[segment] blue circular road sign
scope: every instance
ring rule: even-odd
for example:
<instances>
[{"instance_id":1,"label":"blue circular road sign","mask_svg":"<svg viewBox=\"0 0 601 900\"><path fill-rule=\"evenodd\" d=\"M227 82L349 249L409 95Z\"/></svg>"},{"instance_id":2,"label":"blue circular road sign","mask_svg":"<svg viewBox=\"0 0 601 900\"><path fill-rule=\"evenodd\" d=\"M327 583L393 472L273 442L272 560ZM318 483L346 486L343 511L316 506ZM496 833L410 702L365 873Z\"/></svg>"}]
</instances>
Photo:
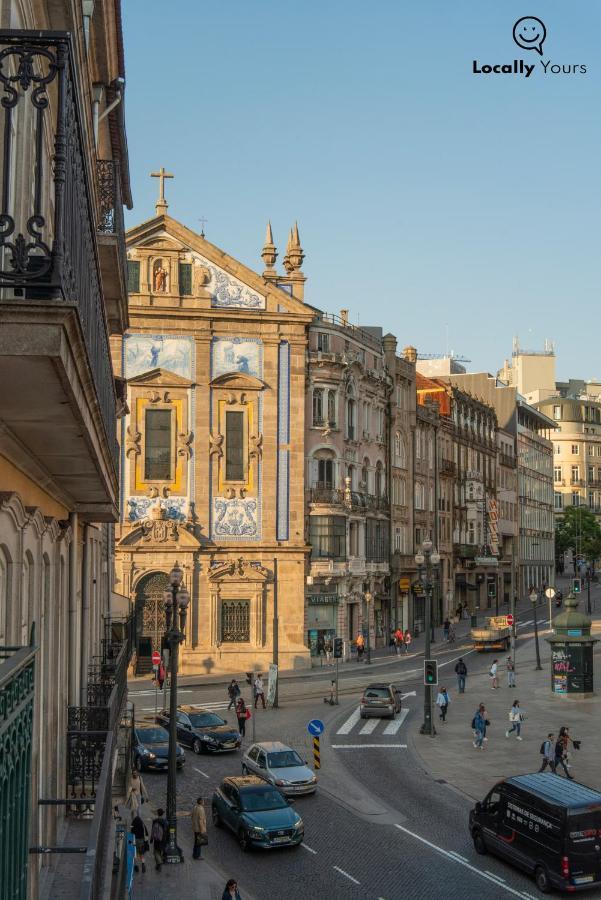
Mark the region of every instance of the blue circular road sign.
<instances>
[{"instance_id":1,"label":"blue circular road sign","mask_svg":"<svg viewBox=\"0 0 601 900\"><path fill-rule=\"evenodd\" d=\"M320 735L324 732L325 728L324 724L321 720L315 719L310 721L307 725L307 730L311 735L316 737Z\"/></svg>"}]
</instances>

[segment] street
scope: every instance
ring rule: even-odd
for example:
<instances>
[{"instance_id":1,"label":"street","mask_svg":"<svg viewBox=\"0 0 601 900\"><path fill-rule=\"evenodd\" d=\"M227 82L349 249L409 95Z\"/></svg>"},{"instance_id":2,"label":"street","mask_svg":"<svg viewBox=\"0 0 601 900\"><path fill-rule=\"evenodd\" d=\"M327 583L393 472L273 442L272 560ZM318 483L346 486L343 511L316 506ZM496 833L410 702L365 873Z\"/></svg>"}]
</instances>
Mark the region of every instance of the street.
<instances>
[{"instance_id":1,"label":"street","mask_svg":"<svg viewBox=\"0 0 601 900\"><path fill-rule=\"evenodd\" d=\"M532 880L494 858L477 856L467 829L468 812L474 801L448 779L429 776L418 749L431 740L438 753L447 736L434 716L439 734L434 739L418 736L423 711L422 658L412 654L406 659L391 658L388 664L345 673L340 706L331 707L312 695L320 689L316 686L282 681L280 710L256 710L256 739L279 739L295 747L312 766L311 745L305 724L312 718L322 718L326 727L321 743L322 766L316 795L296 800L295 808L305 822L305 843L295 850L242 853L232 833L209 826L208 862L226 878L237 877L244 900L276 897L285 885L285 897L395 898L400 897L533 897L537 891ZM136 876L136 896L149 899L161 896L161 886L182 878L184 869L188 880L207 863L191 861L191 830L186 814L199 794L205 798L208 819L213 788L225 774L240 774L240 754L196 756L188 750L186 767L178 776L179 839L186 855L186 865ZM469 722L478 694L470 694L472 683L482 683L488 692L489 654L475 654L464 640L455 645L435 644L442 685L446 679L457 708L451 707L450 718L461 717L463 756L472 753ZM361 688L372 680L393 680L401 686L403 710L393 722L381 719L359 720L358 703ZM212 687L187 688L180 702L208 706L233 722L233 713L226 713L227 700ZM466 659L469 673L467 696L456 699L454 666L459 655ZM165 776L148 773L144 777L153 807L164 802ZM517 657L528 661L533 653L531 621L523 621ZM535 734L525 752L526 771L539 766ZM151 694L132 692L132 699L149 708ZM250 722L244 747L252 741ZM472 762L481 767L484 763L479 754ZM494 783L494 775L487 780L488 787Z\"/></svg>"}]
</instances>

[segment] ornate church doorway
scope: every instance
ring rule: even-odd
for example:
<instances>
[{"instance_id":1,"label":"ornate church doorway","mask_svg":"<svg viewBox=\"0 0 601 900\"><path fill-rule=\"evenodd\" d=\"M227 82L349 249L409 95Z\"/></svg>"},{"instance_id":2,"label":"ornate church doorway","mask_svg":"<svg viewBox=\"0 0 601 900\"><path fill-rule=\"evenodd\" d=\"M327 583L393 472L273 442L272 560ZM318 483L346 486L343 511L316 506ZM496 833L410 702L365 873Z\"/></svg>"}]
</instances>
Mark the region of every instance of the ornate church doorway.
<instances>
[{"instance_id":1,"label":"ornate church doorway","mask_svg":"<svg viewBox=\"0 0 601 900\"><path fill-rule=\"evenodd\" d=\"M166 619L164 600L164 592L169 589L169 578L167 574L160 572L153 572L143 577L138 584L136 591L136 626L137 662L136 673L143 674L152 670L151 658L153 650L161 650L162 640L165 633Z\"/></svg>"}]
</instances>

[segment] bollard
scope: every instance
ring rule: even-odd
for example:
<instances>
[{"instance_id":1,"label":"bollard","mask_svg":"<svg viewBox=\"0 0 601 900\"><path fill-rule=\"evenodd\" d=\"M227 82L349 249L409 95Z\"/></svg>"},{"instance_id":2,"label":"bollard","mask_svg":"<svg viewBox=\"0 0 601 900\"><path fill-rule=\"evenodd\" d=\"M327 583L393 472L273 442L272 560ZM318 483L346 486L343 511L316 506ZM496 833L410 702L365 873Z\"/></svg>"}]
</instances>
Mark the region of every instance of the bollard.
<instances>
[{"instance_id":1,"label":"bollard","mask_svg":"<svg viewBox=\"0 0 601 900\"><path fill-rule=\"evenodd\" d=\"M320 737L313 737L313 745L314 767L316 769L321 769L320 760Z\"/></svg>"}]
</instances>

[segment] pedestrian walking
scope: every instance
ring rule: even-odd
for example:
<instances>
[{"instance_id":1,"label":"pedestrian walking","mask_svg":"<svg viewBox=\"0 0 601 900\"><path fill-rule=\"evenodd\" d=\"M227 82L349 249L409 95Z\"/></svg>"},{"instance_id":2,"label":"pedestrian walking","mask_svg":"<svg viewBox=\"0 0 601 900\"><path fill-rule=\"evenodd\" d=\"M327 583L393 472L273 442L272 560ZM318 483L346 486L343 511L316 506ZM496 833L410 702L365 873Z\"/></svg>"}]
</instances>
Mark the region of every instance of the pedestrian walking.
<instances>
[{"instance_id":1,"label":"pedestrian walking","mask_svg":"<svg viewBox=\"0 0 601 900\"><path fill-rule=\"evenodd\" d=\"M246 706L244 699L240 695L236 702L235 710L238 723L239 731L241 736L245 736L245 729L247 720L250 719L251 715L250 711Z\"/></svg>"},{"instance_id":2,"label":"pedestrian walking","mask_svg":"<svg viewBox=\"0 0 601 900\"><path fill-rule=\"evenodd\" d=\"M450 624L448 617L444 619L443 626L443 641L448 641L449 636Z\"/></svg>"},{"instance_id":3,"label":"pedestrian walking","mask_svg":"<svg viewBox=\"0 0 601 900\"><path fill-rule=\"evenodd\" d=\"M327 665L331 665L332 663L333 644L331 639L327 638L324 643L324 649L326 660Z\"/></svg>"},{"instance_id":4,"label":"pedestrian walking","mask_svg":"<svg viewBox=\"0 0 601 900\"><path fill-rule=\"evenodd\" d=\"M563 769L568 779L573 779L573 775L570 775L569 768L570 768L567 763L567 754L565 738L565 730L563 727L560 731L559 736L555 744L554 755L554 770L556 774L558 774L557 770L560 765Z\"/></svg>"},{"instance_id":5,"label":"pedestrian walking","mask_svg":"<svg viewBox=\"0 0 601 900\"><path fill-rule=\"evenodd\" d=\"M242 900L240 893L239 894L237 883L235 879L229 879L226 884L222 897L222 900Z\"/></svg>"},{"instance_id":6,"label":"pedestrian walking","mask_svg":"<svg viewBox=\"0 0 601 900\"><path fill-rule=\"evenodd\" d=\"M255 698L254 705L256 710L258 703L259 699L261 700L263 709L266 709L264 689L262 675L259 671L255 680L254 685Z\"/></svg>"},{"instance_id":7,"label":"pedestrian walking","mask_svg":"<svg viewBox=\"0 0 601 900\"><path fill-rule=\"evenodd\" d=\"M126 805L130 810L132 815L132 819L138 815L141 809L142 804L150 799L142 778L135 768L132 772L129 791L126 801Z\"/></svg>"},{"instance_id":8,"label":"pedestrian walking","mask_svg":"<svg viewBox=\"0 0 601 900\"><path fill-rule=\"evenodd\" d=\"M159 690L162 690L165 679L166 673L164 665L162 660L162 658L157 671L157 683Z\"/></svg>"},{"instance_id":9,"label":"pedestrian walking","mask_svg":"<svg viewBox=\"0 0 601 900\"><path fill-rule=\"evenodd\" d=\"M153 819L151 828L150 839L153 845L153 851L155 862L155 869L160 872L163 861L163 852L167 841L168 825L163 808L157 809L157 817Z\"/></svg>"},{"instance_id":10,"label":"pedestrian walking","mask_svg":"<svg viewBox=\"0 0 601 900\"><path fill-rule=\"evenodd\" d=\"M357 660L358 662L362 661L365 648L365 643L363 635L359 633L356 638L357 656Z\"/></svg>"},{"instance_id":11,"label":"pedestrian walking","mask_svg":"<svg viewBox=\"0 0 601 900\"><path fill-rule=\"evenodd\" d=\"M456 638L456 633L455 628L453 623L450 623L448 635L448 642L453 644Z\"/></svg>"},{"instance_id":12,"label":"pedestrian walking","mask_svg":"<svg viewBox=\"0 0 601 900\"><path fill-rule=\"evenodd\" d=\"M459 693L465 693L465 688L467 673L467 668L462 658L459 659L455 667L455 672L457 676L458 686Z\"/></svg>"},{"instance_id":13,"label":"pedestrian walking","mask_svg":"<svg viewBox=\"0 0 601 900\"><path fill-rule=\"evenodd\" d=\"M206 814L204 809L202 797L199 797L191 812L191 824L194 835L193 858L197 860L201 860L201 850L202 846L206 846L208 842Z\"/></svg>"},{"instance_id":14,"label":"pedestrian walking","mask_svg":"<svg viewBox=\"0 0 601 900\"><path fill-rule=\"evenodd\" d=\"M573 739L569 733L569 727L563 726L560 728L558 740L562 742L564 748L562 757L568 770L571 768L569 761L571 757L570 748L570 743L575 750L579 750L581 745L580 741Z\"/></svg>"},{"instance_id":15,"label":"pedestrian walking","mask_svg":"<svg viewBox=\"0 0 601 900\"><path fill-rule=\"evenodd\" d=\"M508 657L506 662L507 680L507 684L510 689L516 687L515 674L515 666L511 657Z\"/></svg>"},{"instance_id":16,"label":"pedestrian walking","mask_svg":"<svg viewBox=\"0 0 601 900\"><path fill-rule=\"evenodd\" d=\"M542 754L543 758L539 772L542 772L546 770L547 766L551 769L551 772L555 773L555 741L553 733L549 733L546 740L541 744L540 753Z\"/></svg>"},{"instance_id":17,"label":"pedestrian walking","mask_svg":"<svg viewBox=\"0 0 601 900\"><path fill-rule=\"evenodd\" d=\"M237 698L240 696L241 691L236 679L232 679L230 683L227 688L229 699L229 703L227 708L228 712L233 705L235 709L235 707Z\"/></svg>"},{"instance_id":18,"label":"pedestrian walking","mask_svg":"<svg viewBox=\"0 0 601 900\"><path fill-rule=\"evenodd\" d=\"M489 674L491 679L491 685L492 689L498 689L499 686L498 681L498 661L496 658L492 663Z\"/></svg>"},{"instance_id":19,"label":"pedestrian walking","mask_svg":"<svg viewBox=\"0 0 601 900\"><path fill-rule=\"evenodd\" d=\"M444 724L446 722L446 716L450 702L450 698L448 693L446 687L441 687L438 694L436 701L436 705L439 706L440 712L440 718Z\"/></svg>"},{"instance_id":20,"label":"pedestrian walking","mask_svg":"<svg viewBox=\"0 0 601 900\"><path fill-rule=\"evenodd\" d=\"M517 731L516 739L520 741L522 740L520 732L521 732L521 725L525 717L519 705L519 700L515 700L509 712L509 720L511 724L511 728L507 729L505 733L507 739L512 732Z\"/></svg>"},{"instance_id":21,"label":"pedestrian walking","mask_svg":"<svg viewBox=\"0 0 601 900\"><path fill-rule=\"evenodd\" d=\"M404 637L404 645L405 653L408 653L412 641L412 637L410 632L408 628L405 632Z\"/></svg>"},{"instance_id":22,"label":"pedestrian walking","mask_svg":"<svg viewBox=\"0 0 601 900\"><path fill-rule=\"evenodd\" d=\"M403 646L404 640L404 636L403 631L400 627L395 630L395 646L396 654L400 655Z\"/></svg>"},{"instance_id":23,"label":"pedestrian walking","mask_svg":"<svg viewBox=\"0 0 601 900\"><path fill-rule=\"evenodd\" d=\"M487 728L490 723L487 717L487 713L484 704L480 704L472 720L472 728L474 732L474 739L473 746L478 749L484 750L484 743L487 739L486 734Z\"/></svg>"},{"instance_id":24,"label":"pedestrian walking","mask_svg":"<svg viewBox=\"0 0 601 900\"><path fill-rule=\"evenodd\" d=\"M149 850L148 833L146 826L140 816L136 815L132 821L130 832L134 835L136 853L134 867L135 872L139 872L139 864L141 864L142 873L146 873L145 858L145 853Z\"/></svg>"}]
</instances>

